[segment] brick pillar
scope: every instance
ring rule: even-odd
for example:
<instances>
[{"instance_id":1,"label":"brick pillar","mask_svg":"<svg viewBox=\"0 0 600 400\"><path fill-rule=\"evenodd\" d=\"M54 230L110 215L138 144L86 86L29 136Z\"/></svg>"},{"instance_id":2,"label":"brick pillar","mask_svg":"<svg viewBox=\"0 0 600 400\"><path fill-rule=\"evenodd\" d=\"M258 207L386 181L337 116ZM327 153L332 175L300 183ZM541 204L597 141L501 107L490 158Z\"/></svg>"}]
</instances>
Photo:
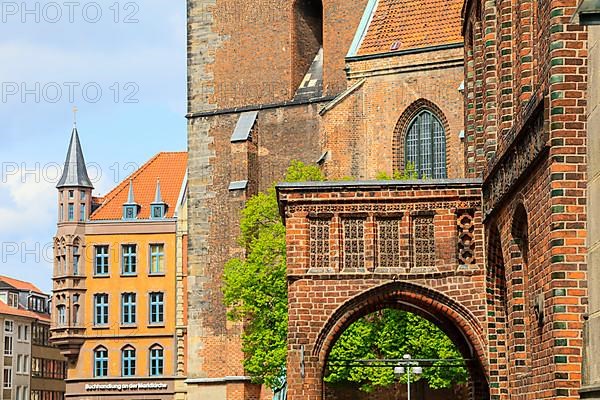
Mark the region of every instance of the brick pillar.
<instances>
[{"instance_id":1,"label":"brick pillar","mask_svg":"<svg viewBox=\"0 0 600 400\"><path fill-rule=\"evenodd\" d=\"M550 64L550 93L549 106L550 133L551 211L550 255L551 283L545 294L545 308L553 325L552 353L555 366L554 391L556 397L575 399L579 398L578 390L581 378L583 315L586 310L587 299L586 268L586 191L584 183L586 179L586 125L585 121L587 68L585 61L587 56L585 28L570 24L572 14L579 2L575 0L551 1L549 36Z\"/></svg>"}]
</instances>

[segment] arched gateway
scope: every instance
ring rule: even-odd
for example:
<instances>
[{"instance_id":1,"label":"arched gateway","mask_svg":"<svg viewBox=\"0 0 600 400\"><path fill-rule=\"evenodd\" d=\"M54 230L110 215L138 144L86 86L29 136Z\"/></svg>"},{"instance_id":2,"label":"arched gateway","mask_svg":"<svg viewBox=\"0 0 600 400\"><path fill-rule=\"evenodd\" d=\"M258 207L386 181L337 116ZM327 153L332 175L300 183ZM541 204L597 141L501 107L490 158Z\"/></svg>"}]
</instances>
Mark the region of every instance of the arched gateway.
<instances>
[{"instance_id":1,"label":"arched gateway","mask_svg":"<svg viewBox=\"0 0 600 400\"><path fill-rule=\"evenodd\" d=\"M288 400L324 400L323 379L328 355L335 342L348 326L361 317L384 308L398 308L415 313L435 323L452 339L468 362L472 400L489 399L489 376L496 376L503 366L488 361L488 332L487 315L494 310L486 294L486 274L484 266L480 182L472 180L430 180L417 182L343 182L283 184L278 186L279 203L287 226L288 279L289 283Z\"/></svg>"}]
</instances>

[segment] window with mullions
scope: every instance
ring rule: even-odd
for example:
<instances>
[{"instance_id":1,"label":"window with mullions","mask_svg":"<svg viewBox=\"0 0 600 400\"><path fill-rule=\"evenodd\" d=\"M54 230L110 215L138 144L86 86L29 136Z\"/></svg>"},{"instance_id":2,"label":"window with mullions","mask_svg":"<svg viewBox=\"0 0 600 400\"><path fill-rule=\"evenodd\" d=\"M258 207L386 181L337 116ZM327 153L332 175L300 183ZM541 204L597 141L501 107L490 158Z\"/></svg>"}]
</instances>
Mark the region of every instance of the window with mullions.
<instances>
[{"instance_id":1,"label":"window with mullions","mask_svg":"<svg viewBox=\"0 0 600 400\"><path fill-rule=\"evenodd\" d=\"M94 377L106 377L108 374L108 350L104 347L99 347L94 350Z\"/></svg>"},{"instance_id":2,"label":"window with mullions","mask_svg":"<svg viewBox=\"0 0 600 400\"><path fill-rule=\"evenodd\" d=\"M425 178L442 179L447 177L446 164L446 143L445 132L442 124L438 118L429 110L423 110L412 120L407 131L405 143L405 167L409 165L413 165L417 173L419 178Z\"/></svg>"},{"instance_id":3,"label":"window with mullions","mask_svg":"<svg viewBox=\"0 0 600 400\"><path fill-rule=\"evenodd\" d=\"M101 326L108 325L108 294L95 294L94 297L94 325Z\"/></svg>"},{"instance_id":4,"label":"window with mullions","mask_svg":"<svg viewBox=\"0 0 600 400\"><path fill-rule=\"evenodd\" d=\"M109 258L108 254L109 250L109 246L95 246L95 250L94 271L95 275L108 275L109 271Z\"/></svg>"},{"instance_id":5,"label":"window with mullions","mask_svg":"<svg viewBox=\"0 0 600 400\"><path fill-rule=\"evenodd\" d=\"M136 370L136 352L134 348L130 346L123 348L122 353L122 376L124 377L135 376Z\"/></svg>"},{"instance_id":6,"label":"window with mullions","mask_svg":"<svg viewBox=\"0 0 600 400\"><path fill-rule=\"evenodd\" d=\"M149 300L150 302L150 316L149 320L150 324L164 324L164 293L160 292L155 292L150 294Z\"/></svg>"},{"instance_id":7,"label":"window with mullions","mask_svg":"<svg viewBox=\"0 0 600 400\"><path fill-rule=\"evenodd\" d=\"M58 305L57 308L57 325L60 326L65 326L66 324L66 306L64 305Z\"/></svg>"},{"instance_id":8,"label":"window with mullions","mask_svg":"<svg viewBox=\"0 0 600 400\"><path fill-rule=\"evenodd\" d=\"M149 376L159 376L163 375L164 365L164 352L163 348L159 345L155 345L150 348L150 365Z\"/></svg>"},{"instance_id":9,"label":"window with mullions","mask_svg":"<svg viewBox=\"0 0 600 400\"><path fill-rule=\"evenodd\" d=\"M80 257L79 252L79 247L73 247L73 274L75 275L79 275L79 261Z\"/></svg>"},{"instance_id":10,"label":"window with mullions","mask_svg":"<svg viewBox=\"0 0 600 400\"><path fill-rule=\"evenodd\" d=\"M165 270L164 265L164 256L165 258L164 249L164 244L154 244L150 246L151 255L150 260L150 274L164 274Z\"/></svg>"},{"instance_id":11,"label":"window with mullions","mask_svg":"<svg viewBox=\"0 0 600 400\"><path fill-rule=\"evenodd\" d=\"M122 245L122 275L132 275L136 274L137 260L137 252L136 245Z\"/></svg>"},{"instance_id":12,"label":"window with mullions","mask_svg":"<svg viewBox=\"0 0 600 400\"><path fill-rule=\"evenodd\" d=\"M122 324L136 324L136 293L123 293L122 296Z\"/></svg>"}]
</instances>

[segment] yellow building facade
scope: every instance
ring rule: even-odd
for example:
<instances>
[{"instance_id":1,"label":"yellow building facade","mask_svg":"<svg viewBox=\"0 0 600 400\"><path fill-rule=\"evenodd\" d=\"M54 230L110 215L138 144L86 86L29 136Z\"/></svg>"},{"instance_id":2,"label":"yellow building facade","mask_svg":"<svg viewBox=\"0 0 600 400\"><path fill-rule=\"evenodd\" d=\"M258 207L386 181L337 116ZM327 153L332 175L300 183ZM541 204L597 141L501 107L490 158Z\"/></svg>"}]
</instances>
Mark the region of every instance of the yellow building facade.
<instances>
[{"instance_id":1,"label":"yellow building facade","mask_svg":"<svg viewBox=\"0 0 600 400\"><path fill-rule=\"evenodd\" d=\"M186 232L178 227L178 214L186 215L185 202L187 153L159 153L101 199L91 196L92 185L87 175L77 131L73 131L63 177L59 183L59 219L55 245L52 340L69 360L67 379L66 398L86 400L99 399L185 399L185 364L179 363L184 357L186 335L180 320L185 317L186 305L182 299L183 263L186 259Z\"/></svg>"}]
</instances>

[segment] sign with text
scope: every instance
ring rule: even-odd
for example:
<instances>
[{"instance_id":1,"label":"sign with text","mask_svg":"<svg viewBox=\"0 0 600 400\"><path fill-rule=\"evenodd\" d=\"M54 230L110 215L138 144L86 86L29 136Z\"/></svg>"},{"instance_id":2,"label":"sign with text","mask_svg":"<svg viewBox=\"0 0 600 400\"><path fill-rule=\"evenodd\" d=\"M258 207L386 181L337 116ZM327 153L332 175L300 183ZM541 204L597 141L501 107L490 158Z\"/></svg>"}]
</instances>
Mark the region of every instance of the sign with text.
<instances>
[{"instance_id":1,"label":"sign with text","mask_svg":"<svg viewBox=\"0 0 600 400\"><path fill-rule=\"evenodd\" d=\"M149 390L164 390L168 389L169 385L165 383L159 382L134 382L130 383L107 383L85 384L85 391L117 391L119 392L124 391Z\"/></svg>"}]
</instances>

